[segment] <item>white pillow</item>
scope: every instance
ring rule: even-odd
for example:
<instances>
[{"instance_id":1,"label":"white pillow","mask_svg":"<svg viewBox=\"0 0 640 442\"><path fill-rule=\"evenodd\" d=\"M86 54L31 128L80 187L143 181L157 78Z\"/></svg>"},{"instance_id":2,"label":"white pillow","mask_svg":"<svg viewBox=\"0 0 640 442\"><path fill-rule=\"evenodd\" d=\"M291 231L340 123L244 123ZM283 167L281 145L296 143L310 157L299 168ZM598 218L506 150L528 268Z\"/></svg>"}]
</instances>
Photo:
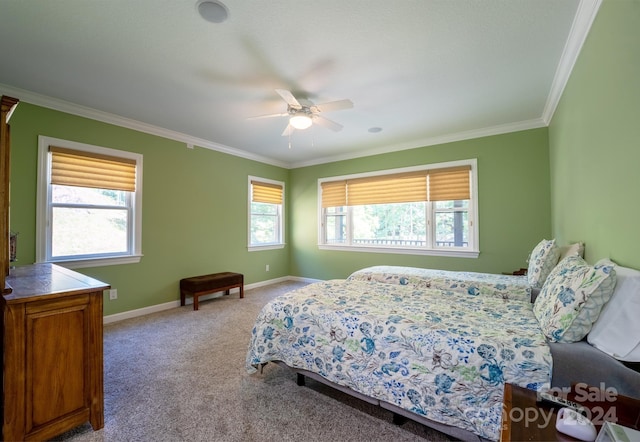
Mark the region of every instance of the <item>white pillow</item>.
<instances>
[{"instance_id":1,"label":"white pillow","mask_svg":"<svg viewBox=\"0 0 640 442\"><path fill-rule=\"evenodd\" d=\"M638 316L640 312L640 271L626 267L616 266L617 284L610 301L605 305L587 338L589 343L606 353L620 360L631 362L640 362L640 320Z\"/></svg>"}]
</instances>

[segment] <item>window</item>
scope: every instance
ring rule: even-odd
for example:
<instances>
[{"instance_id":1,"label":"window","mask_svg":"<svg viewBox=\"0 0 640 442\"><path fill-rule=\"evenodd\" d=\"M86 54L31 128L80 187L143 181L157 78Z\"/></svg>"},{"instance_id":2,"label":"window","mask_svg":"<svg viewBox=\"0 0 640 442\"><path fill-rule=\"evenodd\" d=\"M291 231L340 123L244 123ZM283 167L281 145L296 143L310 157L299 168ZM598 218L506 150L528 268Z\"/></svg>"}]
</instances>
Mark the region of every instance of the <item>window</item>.
<instances>
[{"instance_id":1,"label":"window","mask_svg":"<svg viewBox=\"0 0 640 442\"><path fill-rule=\"evenodd\" d=\"M348 250L379 252L474 257L478 257L477 188L477 161L473 159L372 173L320 179L318 187L319 197L319 244L321 249Z\"/></svg>"},{"instance_id":2,"label":"window","mask_svg":"<svg viewBox=\"0 0 640 442\"><path fill-rule=\"evenodd\" d=\"M62 263L71 268L139 262L141 255L141 227L142 155L101 147L41 136L39 141L37 233L36 241L37 261Z\"/></svg>"},{"instance_id":3,"label":"window","mask_svg":"<svg viewBox=\"0 0 640 442\"><path fill-rule=\"evenodd\" d=\"M283 213L284 191L284 183L277 181L254 177L249 176L249 250L258 250L278 248L284 247L283 232Z\"/></svg>"}]
</instances>

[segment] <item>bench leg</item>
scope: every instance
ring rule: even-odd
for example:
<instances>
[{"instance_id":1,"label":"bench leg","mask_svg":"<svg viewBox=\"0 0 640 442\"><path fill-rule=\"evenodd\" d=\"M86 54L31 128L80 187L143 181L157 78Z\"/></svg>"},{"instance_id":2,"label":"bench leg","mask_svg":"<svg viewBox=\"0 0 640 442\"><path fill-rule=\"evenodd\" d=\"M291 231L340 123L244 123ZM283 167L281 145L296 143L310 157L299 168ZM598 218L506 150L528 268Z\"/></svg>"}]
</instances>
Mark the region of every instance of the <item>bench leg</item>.
<instances>
[{"instance_id":1,"label":"bench leg","mask_svg":"<svg viewBox=\"0 0 640 442\"><path fill-rule=\"evenodd\" d=\"M180 300L181 306L185 306L186 302L186 297L188 294L193 296L193 304L194 310L198 310L199 305L198 302L198 294L196 293L191 293L184 290L181 290L180 295Z\"/></svg>"},{"instance_id":2,"label":"bench leg","mask_svg":"<svg viewBox=\"0 0 640 442\"><path fill-rule=\"evenodd\" d=\"M244 298L244 292L243 285L241 285L239 286L240 292L240 298Z\"/></svg>"}]
</instances>

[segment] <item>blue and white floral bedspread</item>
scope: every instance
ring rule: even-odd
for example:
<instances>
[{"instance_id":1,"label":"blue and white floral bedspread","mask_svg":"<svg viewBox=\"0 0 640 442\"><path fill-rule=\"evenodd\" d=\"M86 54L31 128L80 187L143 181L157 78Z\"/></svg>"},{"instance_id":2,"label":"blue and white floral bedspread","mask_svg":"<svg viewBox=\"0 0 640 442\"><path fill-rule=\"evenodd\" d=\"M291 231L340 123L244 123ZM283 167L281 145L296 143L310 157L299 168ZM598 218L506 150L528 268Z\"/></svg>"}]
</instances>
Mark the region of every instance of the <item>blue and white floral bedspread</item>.
<instances>
[{"instance_id":1,"label":"blue and white floral bedspread","mask_svg":"<svg viewBox=\"0 0 640 442\"><path fill-rule=\"evenodd\" d=\"M412 267L392 266L374 266L362 269L351 274L348 279L352 280L375 281L391 284L410 285L416 288L431 288L464 293L471 296L486 295L496 296L506 299L519 299L530 303L531 296L531 287L526 276L510 275L430 269Z\"/></svg>"},{"instance_id":2,"label":"blue and white floral bedspread","mask_svg":"<svg viewBox=\"0 0 640 442\"><path fill-rule=\"evenodd\" d=\"M462 293L354 280L332 280L312 284L279 297L264 306L256 320L246 360L246 368L252 374L262 362L281 361L292 367L312 371L335 383L345 386L371 397L394 404L435 421L466 429L486 438L498 440L501 420L503 385L507 382L537 390L549 387L552 364L551 354L532 311L532 304L495 297L471 296Z\"/></svg>"}]
</instances>

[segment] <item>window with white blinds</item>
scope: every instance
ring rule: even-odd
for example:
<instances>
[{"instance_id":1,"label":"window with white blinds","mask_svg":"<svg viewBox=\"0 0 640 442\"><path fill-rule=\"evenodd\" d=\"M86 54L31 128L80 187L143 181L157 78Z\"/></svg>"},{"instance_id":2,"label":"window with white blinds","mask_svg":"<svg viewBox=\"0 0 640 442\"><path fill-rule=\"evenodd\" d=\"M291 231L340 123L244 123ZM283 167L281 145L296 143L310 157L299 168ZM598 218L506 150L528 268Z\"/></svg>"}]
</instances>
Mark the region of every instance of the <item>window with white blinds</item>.
<instances>
[{"instance_id":1,"label":"window with white blinds","mask_svg":"<svg viewBox=\"0 0 640 442\"><path fill-rule=\"evenodd\" d=\"M477 231L477 161L474 159L371 173L320 179L318 184L320 221L319 242L321 248L354 249L365 251L394 250L403 253L430 254L447 254L463 256L478 256Z\"/></svg>"}]
</instances>

